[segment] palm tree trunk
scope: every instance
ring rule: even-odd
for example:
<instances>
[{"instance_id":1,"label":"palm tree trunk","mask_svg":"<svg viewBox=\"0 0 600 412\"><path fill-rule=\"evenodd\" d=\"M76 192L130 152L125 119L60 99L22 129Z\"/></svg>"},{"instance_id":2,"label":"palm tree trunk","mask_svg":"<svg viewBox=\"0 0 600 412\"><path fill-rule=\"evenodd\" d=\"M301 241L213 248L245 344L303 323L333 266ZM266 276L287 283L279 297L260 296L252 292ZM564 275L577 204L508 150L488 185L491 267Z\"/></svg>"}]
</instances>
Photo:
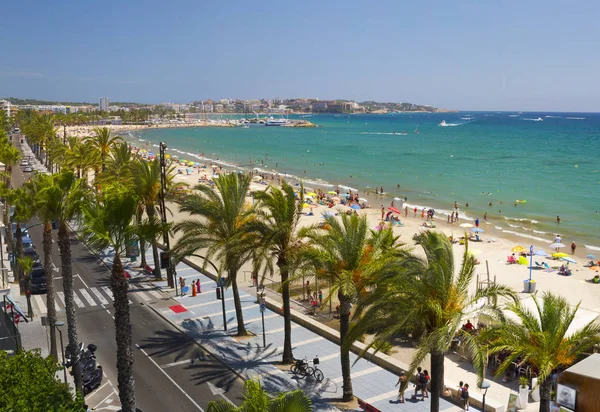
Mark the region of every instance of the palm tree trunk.
<instances>
[{"instance_id":1,"label":"palm tree trunk","mask_svg":"<svg viewBox=\"0 0 600 412\"><path fill-rule=\"evenodd\" d=\"M46 281L47 291L46 296L47 300L46 304L47 308L47 315L50 332L50 355L54 357L55 360L58 360L58 354L56 338L56 330L55 326L56 320L56 313L54 297L53 271L51 266L52 242L52 227L50 221L44 222L43 243L44 265L44 269L46 277Z\"/></svg>"},{"instance_id":2,"label":"palm tree trunk","mask_svg":"<svg viewBox=\"0 0 600 412\"><path fill-rule=\"evenodd\" d=\"M19 222L17 222L16 235L17 239L16 240L16 251L12 251L15 255L14 260L14 264L17 269L17 276L14 278L17 279L18 278L20 289L20 295L24 295L26 294L24 273L21 267L18 263L18 258L23 257L23 252L22 233L21 226Z\"/></svg>"},{"instance_id":3,"label":"palm tree trunk","mask_svg":"<svg viewBox=\"0 0 600 412\"><path fill-rule=\"evenodd\" d=\"M145 253L146 249L145 241L140 237L139 241L141 258L140 267L142 268L146 268L147 264ZM136 213L136 221L137 225L140 225L142 221L143 210L143 206L140 210L139 206L138 209Z\"/></svg>"},{"instance_id":4,"label":"palm tree trunk","mask_svg":"<svg viewBox=\"0 0 600 412\"><path fill-rule=\"evenodd\" d=\"M71 353L75 353L78 343L77 327L75 311L71 257L70 237L65 220L61 220L59 224L59 249L61 260L64 293L65 295L65 307L68 331L68 343ZM79 361L73 365L73 371L75 386L78 392L82 393L82 380Z\"/></svg>"},{"instance_id":5,"label":"palm tree trunk","mask_svg":"<svg viewBox=\"0 0 600 412\"><path fill-rule=\"evenodd\" d=\"M544 381L540 383L540 403L539 412L550 412L550 402L552 386L552 377L550 376Z\"/></svg>"},{"instance_id":6,"label":"palm tree trunk","mask_svg":"<svg viewBox=\"0 0 600 412\"><path fill-rule=\"evenodd\" d=\"M228 274L231 281L232 288L234 297L234 303L236 314L238 329L237 336L243 336L247 335L247 333L244 322L243 318L243 314L241 304L237 282L237 270L230 270Z\"/></svg>"},{"instance_id":7,"label":"palm tree trunk","mask_svg":"<svg viewBox=\"0 0 600 412\"><path fill-rule=\"evenodd\" d=\"M155 265L153 272L155 278L160 280L162 277L161 273L160 260L156 238L151 242L152 244L153 257ZM146 212L150 220L154 219L156 214L156 209L155 211L154 205L146 205Z\"/></svg>"},{"instance_id":8,"label":"palm tree trunk","mask_svg":"<svg viewBox=\"0 0 600 412\"><path fill-rule=\"evenodd\" d=\"M350 362L349 347L345 347L345 341L349 330L350 316L350 309L351 305L349 299L340 292L338 296L340 303L340 353L342 373L343 383L343 396L342 401L346 402L351 401L353 397L353 393L351 377L351 369Z\"/></svg>"},{"instance_id":9,"label":"palm tree trunk","mask_svg":"<svg viewBox=\"0 0 600 412\"><path fill-rule=\"evenodd\" d=\"M135 412L136 408L135 385L133 370L132 337L131 324L128 299L127 293L128 289L128 284L119 255L115 253L111 275L111 285L113 293L115 316L115 332L117 351L117 362L118 384L119 396L123 412Z\"/></svg>"},{"instance_id":10,"label":"palm tree trunk","mask_svg":"<svg viewBox=\"0 0 600 412\"><path fill-rule=\"evenodd\" d=\"M280 271L282 283L283 317L284 315L284 340L282 362L284 364L289 364L293 363L293 356L291 338L291 323L290 300L289 281L288 283L289 273L286 267L287 263L284 259L279 259L278 264Z\"/></svg>"},{"instance_id":11,"label":"palm tree trunk","mask_svg":"<svg viewBox=\"0 0 600 412\"><path fill-rule=\"evenodd\" d=\"M431 412L436 411L436 412L440 410L440 397L442 393L444 385L444 361L445 359L443 351L433 351L430 353L431 359L431 392L430 390L431 398Z\"/></svg>"},{"instance_id":12,"label":"palm tree trunk","mask_svg":"<svg viewBox=\"0 0 600 412\"><path fill-rule=\"evenodd\" d=\"M5 241L10 250L14 252L13 243L14 241L12 231L12 223L10 220L10 215L9 213L10 209L10 205L7 199L4 199L3 223L5 221L6 228L6 232ZM7 187L10 188L10 180L7 184Z\"/></svg>"}]
</instances>

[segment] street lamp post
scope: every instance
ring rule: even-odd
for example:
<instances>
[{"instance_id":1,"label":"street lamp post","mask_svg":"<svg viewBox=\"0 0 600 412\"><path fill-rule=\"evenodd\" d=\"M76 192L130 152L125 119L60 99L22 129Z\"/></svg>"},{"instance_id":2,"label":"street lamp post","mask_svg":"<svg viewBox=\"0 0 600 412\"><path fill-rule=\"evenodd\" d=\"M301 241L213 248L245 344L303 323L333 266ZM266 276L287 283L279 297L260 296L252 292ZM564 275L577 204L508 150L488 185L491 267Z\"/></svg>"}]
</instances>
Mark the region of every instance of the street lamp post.
<instances>
[{"instance_id":1,"label":"street lamp post","mask_svg":"<svg viewBox=\"0 0 600 412\"><path fill-rule=\"evenodd\" d=\"M485 402L487 391L491 386L491 384L489 381L485 380L478 386L481 387L479 388L484 390L482 403L482 412L485 412Z\"/></svg>"},{"instance_id":2,"label":"street lamp post","mask_svg":"<svg viewBox=\"0 0 600 412\"><path fill-rule=\"evenodd\" d=\"M61 349L63 368L64 378L64 382L67 383L66 365L65 360L65 356L63 340L62 331L60 327L64 326L64 322L60 321L56 321L54 327L58 330L60 338Z\"/></svg>"},{"instance_id":3,"label":"street lamp post","mask_svg":"<svg viewBox=\"0 0 600 412\"><path fill-rule=\"evenodd\" d=\"M223 324L224 322L224 331L227 331L227 322L226 317L225 300L224 293L225 279L224 277L220 277L218 282L218 286L220 289L220 295L222 302Z\"/></svg>"},{"instance_id":4,"label":"street lamp post","mask_svg":"<svg viewBox=\"0 0 600 412\"><path fill-rule=\"evenodd\" d=\"M260 305L260 309L262 321L263 342L263 347L267 348L266 347L266 337L265 328L264 313L266 308L266 304L264 296L265 287L263 283L260 287L261 291Z\"/></svg>"}]
</instances>

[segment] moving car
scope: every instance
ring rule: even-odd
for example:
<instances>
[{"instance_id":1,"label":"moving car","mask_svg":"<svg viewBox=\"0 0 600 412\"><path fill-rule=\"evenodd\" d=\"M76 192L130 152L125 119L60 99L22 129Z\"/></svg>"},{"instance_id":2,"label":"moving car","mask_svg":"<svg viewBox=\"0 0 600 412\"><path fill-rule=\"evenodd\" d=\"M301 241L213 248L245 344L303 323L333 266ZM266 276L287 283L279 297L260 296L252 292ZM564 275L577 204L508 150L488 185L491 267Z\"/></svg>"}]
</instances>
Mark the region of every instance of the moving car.
<instances>
[{"instance_id":1,"label":"moving car","mask_svg":"<svg viewBox=\"0 0 600 412\"><path fill-rule=\"evenodd\" d=\"M46 276L44 268L39 266L33 268L30 276L31 284L31 293L43 293L47 291Z\"/></svg>"},{"instance_id":2,"label":"moving car","mask_svg":"<svg viewBox=\"0 0 600 412\"><path fill-rule=\"evenodd\" d=\"M32 172L33 170L31 166L26 166L23 170L23 172Z\"/></svg>"},{"instance_id":3,"label":"moving car","mask_svg":"<svg viewBox=\"0 0 600 412\"><path fill-rule=\"evenodd\" d=\"M23 251L23 256L25 257L29 257L36 263L40 263L40 258L34 247L30 247L28 248L24 248Z\"/></svg>"}]
</instances>

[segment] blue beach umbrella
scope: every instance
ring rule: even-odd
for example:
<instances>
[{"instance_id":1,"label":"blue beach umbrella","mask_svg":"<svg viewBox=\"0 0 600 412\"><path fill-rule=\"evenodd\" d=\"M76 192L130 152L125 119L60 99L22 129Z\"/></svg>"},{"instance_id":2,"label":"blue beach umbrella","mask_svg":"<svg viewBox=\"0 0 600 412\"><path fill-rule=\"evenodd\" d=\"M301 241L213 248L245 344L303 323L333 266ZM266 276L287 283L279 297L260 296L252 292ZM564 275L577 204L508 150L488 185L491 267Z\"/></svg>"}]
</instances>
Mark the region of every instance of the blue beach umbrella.
<instances>
[{"instance_id":1,"label":"blue beach umbrella","mask_svg":"<svg viewBox=\"0 0 600 412\"><path fill-rule=\"evenodd\" d=\"M591 259L595 259L595 256L591 254L589 254L585 257Z\"/></svg>"},{"instance_id":2,"label":"blue beach umbrella","mask_svg":"<svg viewBox=\"0 0 600 412\"><path fill-rule=\"evenodd\" d=\"M484 231L483 229L479 228L473 228L471 231L475 233L483 233Z\"/></svg>"},{"instance_id":3,"label":"blue beach umbrella","mask_svg":"<svg viewBox=\"0 0 600 412\"><path fill-rule=\"evenodd\" d=\"M576 264L576 261L573 259L569 257L562 257L561 260L566 261L566 262Z\"/></svg>"},{"instance_id":4,"label":"blue beach umbrella","mask_svg":"<svg viewBox=\"0 0 600 412\"><path fill-rule=\"evenodd\" d=\"M539 256L545 257L549 256L546 251L540 250L536 250L534 253L534 255Z\"/></svg>"},{"instance_id":5,"label":"blue beach umbrella","mask_svg":"<svg viewBox=\"0 0 600 412\"><path fill-rule=\"evenodd\" d=\"M357 204L353 204L351 207L351 208L356 210L360 210L362 208Z\"/></svg>"}]
</instances>

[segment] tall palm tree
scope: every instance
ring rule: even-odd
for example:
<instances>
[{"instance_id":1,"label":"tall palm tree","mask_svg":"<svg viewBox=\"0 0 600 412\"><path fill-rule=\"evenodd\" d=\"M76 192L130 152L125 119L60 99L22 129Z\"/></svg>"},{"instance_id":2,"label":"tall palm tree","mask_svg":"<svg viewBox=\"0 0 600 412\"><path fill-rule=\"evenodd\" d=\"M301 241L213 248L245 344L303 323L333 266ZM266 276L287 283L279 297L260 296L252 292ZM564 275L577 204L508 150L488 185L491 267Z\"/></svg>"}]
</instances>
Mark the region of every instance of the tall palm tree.
<instances>
[{"instance_id":1,"label":"tall palm tree","mask_svg":"<svg viewBox=\"0 0 600 412\"><path fill-rule=\"evenodd\" d=\"M258 380L251 379L244 382L244 400L241 406L238 408L223 400L211 401L208 405L207 412L292 412L308 412L312 410L312 404L309 398L299 389L289 392L282 392L272 399L269 395L263 388Z\"/></svg>"},{"instance_id":2,"label":"tall palm tree","mask_svg":"<svg viewBox=\"0 0 600 412\"><path fill-rule=\"evenodd\" d=\"M132 172L133 176L134 189L138 196L139 201L143 204L149 220L154 220L156 216L156 209L161 191L161 173L159 160L156 158L151 162L141 159L136 159L132 164L133 168ZM157 241L154 238L151 242L155 266L153 271L154 277L158 279L162 278L160 264L160 260Z\"/></svg>"},{"instance_id":3,"label":"tall palm tree","mask_svg":"<svg viewBox=\"0 0 600 412\"><path fill-rule=\"evenodd\" d=\"M600 326L595 319L576 330L572 330L572 324L581 303L572 308L565 299L551 293L544 293L540 301L538 297L532 296L536 310L529 310L521 300L510 303L505 309L514 316L515 320L504 314L497 316L491 327L484 330L479 337L481 343L492 355L506 350L510 354L500 365L496 373L498 377L504 374L518 358L531 365L536 370L540 389L540 412L549 412L553 370L567 368L592 347L600 343Z\"/></svg>"},{"instance_id":4,"label":"tall palm tree","mask_svg":"<svg viewBox=\"0 0 600 412\"><path fill-rule=\"evenodd\" d=\"M15 147L6 142L0 147L0 161L6 165L6 173L2 188L2 193L1 195L4 200L3 220L6 224L7 227L11 227L9 213L11 205L11 200L9 195L8 197L8 192L11 188L12 168L22 157L21 152ZM13 241L12 230L7 230L6 234L7 242L11 246Z\"/></svg>"},{"instance_id":5,"label":"tall palm tree","mask_svg":"<svg viewBox=\"0 0 600 412\"><path fill-rule=\"evenodd\" d=\"M190 218L176 224L173 230L183 232L181 237L173 248L174 254L179 258L190 256L203 251L206 258L204 265L210 260L214 259L219 263L220 269L227 272L227 284L232 287L238 328L237 334L241 336L246 334L237 282L237 274L242 265L249 260L251 252L255 245L256 237L248 229L249 224L254 220L253 208L246 203L245 197L250 184L250 176L233 173L215 178L216 192L206 185L200 185L195 188L199 193L188 196L181 205L180 211L189 213L196 218Z\"/></svg>"},{"instance_id":6,"label":"tall palm tree","mask_svg":"<svg viewBox=\"0 0 600 412\"><path fill-rule=\"evenodd\" d=\"M101 171L104 172L106 168L107 159L109 155L111 150L114 146L116 144L122 140L122 138L118 136L111 136L110 128L105 127L101 128L97 127L93 129L94 135L86 139L85 142L90 145L92 149L96 150L100 154L100 159Z\"/></svg>"},{"instance_id":7,"label":"tall palm tree","mask_svg":"<svg viewBox=\"0 0 600 412\"><path fill-rule=\"evenodd\" d=\"M413 236L414 242L424 250L425 258L409 253L404 254L386 264L378 274L365 279L364 287L372 289L370 293L360 296L353 318L357 320L350 334L355 338L370 330L375 332L375 343L389 340L400 332L409 332L420 338L408 372L410 377L429 354L431 361L431 411L439 411L439 400L443 388L444 366L444 353L450 348L452 340L457 334L461 335L473 355L476 364L483 364L485 359L472 335L460 329L464 323L476 309L480 313L497 310L494 304L499 297L514 298L514 292L505 286L497 285L469 294L469 286L472 282L476 261L465 246L461 267L456 275L454 256L452 246L445 234L427 231Z\"/></svg>"},{"instance_id":8,"label":"tall palm tree","mask_svg":"<svg viewBox=\"0 0 600 412\"><path fill-rule=\"evenodd\" d=\"M50 176L46 185L42 186L37 193L38 203L54 221L58 221L58 241L61 263L66 315L67 319L69 346L73 352L78 344L78 340L74 298L74 286L72 268L70 234L68 226L69 221L80 218L81 208L87 196L85 181L76 178L73 172L69 170L63 170L63 172ZM82 381L78 363L74 363L74 376L75 386L78 391L82 392Z\"/></svg>"},{"instance_id":9,"label":"tall palm tree","mask_svg":"<svg viewBox=\"0 0 600 412\"><path fill-rule=\"evenodd\" d=\"M284 344L282 362L288 364L293 362L293 358L291 338L291 320L289 283L291 264L295 259L292 255L297 253L299 240L296 235L297 226L301 215L302 203L296 200L293 187L284 182L281 189L270 187L265 191L259 191L255 193L255 197L258 201L257 209L258 223L253 229L259 233L261 240L261 248L265 249L276 261L281 276L284 324Z\"/></svg>"},{"instance_id":10,"label":"tall palm tree","mask_svg":"<svg viewBox=\"0 0 600 412\"><path fill-rule=\"evenodd\" d=\"M57 360L56 330L54 326L56 322L55 294L54 289L52 263L51 259L53 246L52 233L52 222L55 218L55 211L50 201L44 195L44 190L53 185L53 175L37 174L32 181L24 185L25 190L29 191L31 197L34 202L28 207L32 207L34 213L43 224L43 236L42 240L43 250L43 265L46 277L46 282L47 288L46 297L47 315L50 331L50 354Z\"/></svg>"},{"instance_id":11,"label":"tall palm tree","mask_svg":"<svg viewBox=\"0 0 600 412\"><path fill-rule=\"evenodd\" d=\"M129 243L134 240L137 229L134 222L136 199L128 186L116 184L103 187L102 195L85 203L82 209L85 223L82 227L83 235L92 247L98 250L103 250L109 247L114 248L114 257L110 277L115 313L115 334L117 350L117 365L119 397L124 412L135 412L136 408L135 385L133 370L132 335L130 314L127 294L128 284L121 259Z\"/></svg>"},{"instance_id":12,"label":"tall palm tree","mask_svg":"<svg viewBox=\"0 0 600 412\"><path fill-rule=\"evenodd\" d=\"M18 258L22 258L24 256L24 252L22 238L22 225L30 219L33 215L33 210L31 206L33 203L33 199L31 196L31 192L22 188L16 188L9 191L6 197L14 207L13 219L16 223L16 231L15 236L16 250L13 251L15 258L15 263L18 263ZM20 294L25 295L26 294L24 273L19 264L16 264L16 274L15 279L18 279L20 287ZM12 224L10 230L12 233Z\"/></svg>"},{"instance_id":13,"label":"tall palm tree","mask_svg":"<svg viewBox=\"0 0 600 412\"><path fill-rule=\"evenodd\" d=\"M331 300L336 294L340 305L340 352L343 382L343 401L350 401L353 395L351 378L349 348L352 342L349 333L351 306L363 291L361 284L363 278L379 271L387 261L401 252L399 238L394 236L390 228L379 231L369 231L366 216L359 217L355 215L349 216L342 214L341 221L332 216L326 217L324 229L318 226L300 229L299 236L308 238L308 247L301 252L305 261L304 268L313 271L317 278L330 280L331 287L326 300Z\"/></svg>"}]
</instances>

